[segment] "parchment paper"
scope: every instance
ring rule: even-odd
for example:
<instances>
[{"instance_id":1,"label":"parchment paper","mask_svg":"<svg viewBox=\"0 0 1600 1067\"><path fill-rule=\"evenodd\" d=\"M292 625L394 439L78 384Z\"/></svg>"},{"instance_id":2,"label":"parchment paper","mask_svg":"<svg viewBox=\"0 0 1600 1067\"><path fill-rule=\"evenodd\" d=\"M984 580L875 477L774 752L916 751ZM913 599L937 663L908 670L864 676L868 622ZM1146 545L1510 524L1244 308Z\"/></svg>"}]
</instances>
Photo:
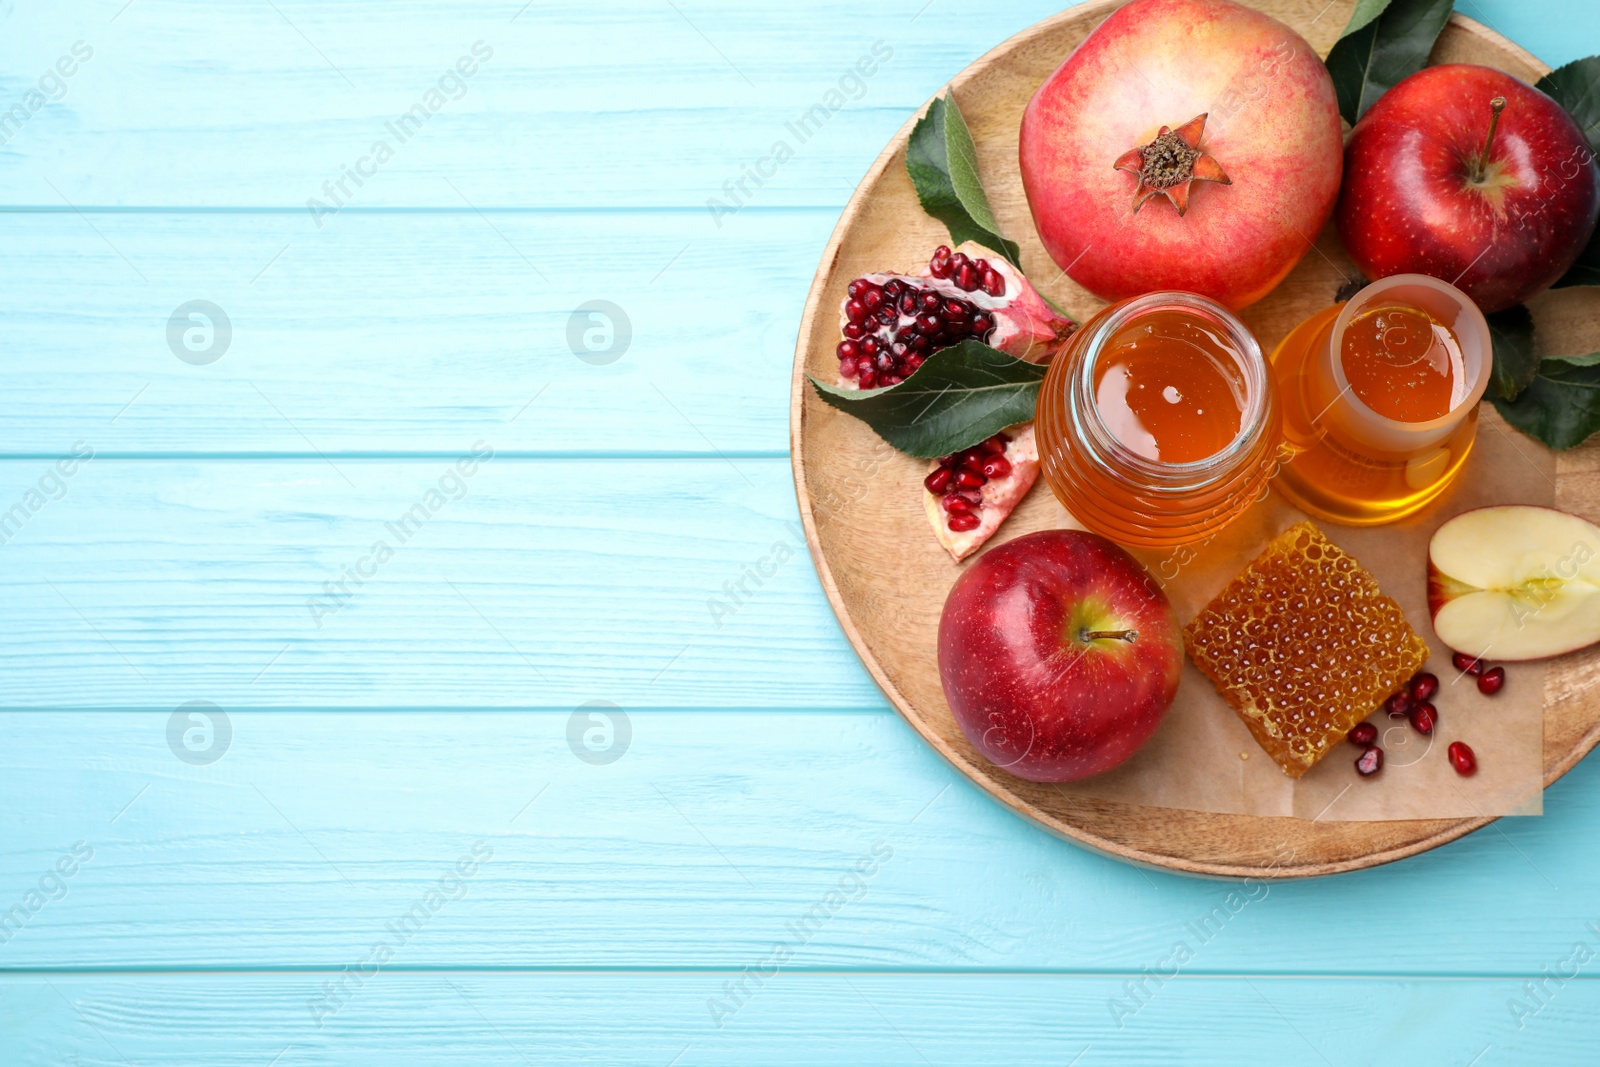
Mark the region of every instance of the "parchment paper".
<instances>
[{"instance_id":1,"label":"parchment paper","mask_svg":"<svg viewBox=\"0 0 1600 1067\"><path fill-rule=\"evenodd\" d=\"M1068 794L1212 812L1312 819L1371 821L1542 814L1543 663L1506 664L1507 685L1493 698L1479 694L1473 678L1461 676L1433 634L1426 602L1427 543L1439 524L1460 512L1491 504L1552 505L1555 499L1554 454L1514 435L1482 418L1474 449L1453 487L1418 515L1387 526L1356 528L1316 521L1329 539L1351 553L1376 576L1382 591L1400 604L1413 628L1427 640L1432 654L1426 667L1441 679L1436 729L1426 739L1380 710L1374 718L1386 760L1380 775L1364 780L1354 770L1357 748L1341 742L1299 781L1288 778L1259 745L1206 678L1187 661L1176 701L1151 741L1124 765L1103 775L1061 787ZM1134 550L1171 597L1181 623L1185 624L1274 537L1306 516L1274 492L1208 543L1165 551ZM1446 758L1447 745L1458 739L1473 747L1480 768L1472 778L1457 776ZM1062 525L1077 525L1062 509Z\"/></svg>"}]
</instances>

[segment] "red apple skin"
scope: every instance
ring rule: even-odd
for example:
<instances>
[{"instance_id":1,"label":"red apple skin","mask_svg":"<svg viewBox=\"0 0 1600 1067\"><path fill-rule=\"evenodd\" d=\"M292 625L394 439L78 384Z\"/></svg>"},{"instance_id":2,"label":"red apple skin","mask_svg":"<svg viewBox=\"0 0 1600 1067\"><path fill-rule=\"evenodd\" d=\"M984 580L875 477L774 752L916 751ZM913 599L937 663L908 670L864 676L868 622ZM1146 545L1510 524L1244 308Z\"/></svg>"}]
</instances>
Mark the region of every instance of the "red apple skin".
<instances>
[{"instance_id":1,"label":"red apple skin","mask_svg":"<svg viewBox=\"0 0 1600 1067\"><path fill-rule=\"evenodd\" d=\"M1354 262L1370 280L1401 273L1422 273L1453 283L1489 314L1521 303L1561 278L1583 249L1600 217L1600 168L1577 122L1549 96L1506 73L1482 66L1454 64L1427 68L1407 78L1383 95L1354 128L1346 151L1345 180L1335 215L1341 239ZM1506 98L1489 157L1493 175L1483 184L1472 182L1469 171L1487 143L1494 97Z\"/></svg>"},{"instance_id":2,"label":"red apple skin","mask_svg":"<svg viewBox=\"0 0 1600 1067\"><path fill-rule=\"evenodd\" d=\"M1039 782L1069 782L1109 770L1129 758L1153 733L1176 694L1183 661L1183 641L1173 609L1162 589L1130 554L1102 536L1080 531L1052 530L1022 536L990 550L960 576L948 596L939 627L938 659L946 699L968 740L987 758L1013 775ZM1083 631L1136 631L1131 639L1080 640Z\"/></svg>"},{"instance_id":3,"label":"red apple skin","mask_svg":"<svg viewBox=\"0 0 1600 1067\"><path fill-rule=\"evenodd\" d=\"M1343 164L1342 127L1331 77L1313 48L1289 27L1258 11L1224 0L1133 0L1109 16L1038 89L1025 110L1019 140L1019 167L1036 227L1047 252L1077 283L1110 302L1164 288L1198 292L1237 310L1264 297L1308 251L1334 212ZM1133 211L1137 176L1113 168L1118 157L1153 140L1163 126L1177 128L1204 113L1207 118L1199 149L1215 158L1232 184L1196 181L1184 216L1162 196Z\"/></svg>"}]
</instances>

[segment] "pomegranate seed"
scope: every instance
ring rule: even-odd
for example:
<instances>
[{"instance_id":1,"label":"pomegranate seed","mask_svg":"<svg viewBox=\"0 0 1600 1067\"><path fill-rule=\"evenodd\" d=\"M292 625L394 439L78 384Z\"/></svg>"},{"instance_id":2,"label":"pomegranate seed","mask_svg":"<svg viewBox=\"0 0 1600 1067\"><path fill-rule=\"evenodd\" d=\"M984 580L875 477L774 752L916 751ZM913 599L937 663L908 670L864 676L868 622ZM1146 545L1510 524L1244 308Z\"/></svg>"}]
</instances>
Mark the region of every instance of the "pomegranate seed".
<instances>
[{"instance_id":1,"label":"pomegranate seed","mask_svg":"<svg viewBox=\"0 0 1600 1067\"><path fill-rule=\"evenodd\" d=\"M865 291L860 297L862 305L869 311L874 311L878 309L882 303L884 298L882 290L874 287Z\"/></svg>"},{"instance_id":2,"label":"pomegranate seed","mask_svg":"<svg viewBox=\"0 0 1600 1067\"><path fill-rule=\"evenodd\" d=\"M1457 741L1450 744L1447 751L1448 758L1452 766L1459 775L1470 776L1475 773L1477 766L1475 754L1471 748L1463 742Z\"/></svg>"},{"instance_id":3,"label":"pomegranate seed","mask_svg":"<svg viewBox=\"0 0 1600 1067\"><path fill-rule=\"evenodd\" d=\"M1497 666L1486 671L1477 678L1477 686L1480 692L1486 695L1493 695L1497 693L1504 687L1506 675L1503 667Z\"/></svg>"},{"instance_id":4,"label":"pomegranate seed","mask_svg":"<svg viewBox=\"0 0 1600 1067\"><path fill-rule=\"evenodd\" d=\"M871 356L876 355L880 348L880 344L877 338L869 337L861 341L861 351L866 355Z\"/></svg>"},{"instance_id":5,"label":"pomegranate seed","mask_svg":"<svg viewBox=\"0 0 1600 1067\"><path fill-rule=\"evenodd\" d=\"M941 467L932 472L925 478L924 485L928 492L937 495L943 494L951 479L951 472L949 468Z\"/></svg>"},{"instance_id":6,"label":"pomegranate seed","mask_svg":"<svg viewBox=\"0 0 1600 1067\"><path fill-rule=\"evenodd\" d=\"M858 365L855 359L846 357L840 359L840 374L843 378L850 379L856 378L858 371Z\"/></svg>"},{"instance_id":7,"label":"pomegranate seed","mask_svg":"<svg viewBox=\"0 0 1600 1067\"><path fill-rule=\"evenodd\" d=\"M877 386L876 372L869 367L864 367L858 370L857 382L861 389L871 389Z\"/></svg>"},{"instance_id":8,"label":"pomegranate seed","mask_svg":"<svg viewBox=\"0 0 1600 1067\"><path fill-rule=\"evenodd\" d=\"M1409 683L1408 690L1411 697L1417 701L1427 701L1438 691L1440 682L1436 675L1428 672L1421 672L1414 676Z\"/></svg>"},{"instance_id":9,"label":"pomegranate seed","mask_svg":"<svg viewBox=\"0 0 1600 1067\"><path fill-rule=\"evenodd\" d=\"M955 474L955 484L962 488L978 488L985 484L988 480L983 474L963 468Z\"/></svg>"},{"instance_id":10,"label":"pomegranate seed","mask_svg":"<svg viewBox=\"0 0 1600 1067\"><path fill-rule=\"evenodd\" d=\"M1400 691L1390 696L1386 701L1384 706L1390 718L1407 718L1413 705L1412 700L1406 692Z\"/></svg>"},{"instance_id":11,"label":"pomegranate seed","mask_svg":"<svg viewBox=\"0 0 1600 1067\"><path fill-rule=\"evenodd\" d=\"M1457 651L1453 656L1453 665L1460 671L1468 675L1477 676L1482 674L1485 669L1485 664L1482 660Z\"/></svg>"},{"instance_id":12,"label":"pomegranate seed","mask_svg":"<svg viewBox=\"0 0 1600 1067\"><path fill-rule=\"evenodd\" d=\"M974 317L971 324L972 334L982 339L986 339L988 334L994 325L992 318L986 315L981 314Z\"/></svg>"},{"instance_id":13,"label":"pomegranate seed","mask_svg":"<svg viewBox=\"0 0 1600 1067\"><path fill-rule=\"evenodd\" d=\"M947 519L947 525L952 531L963 532L975 529L981 524L981 519L975 514L970 513L950 514Z\"/></svg>"},{"instance_id":14,"label":"pomegranate seed","mask_svg":"<svg viewBox=\"0 0 1600 1067\"><path fill-rule=\"evenodd\" d=\"M914 292L906 292L901 297L899 301L899 309L902 314L909 315L915 315L919 306L919 302Z\"/></svg>"},{"instance_id":15,"label":"pomegranate seed","mask_svg":"<svg viewBox=\"0 0 1600 1067\"><path fill-rule=\"evenodd\" d=\"M998 272L991 269L983 273L981 285L984 291L992 296L1003 296L1005 292L1005 282L1003 278Z\"/></svg>"},{"instance_id":16,"label":"pomegranate seed","mask_svg":"<svg viewBox=\"0 0 1600 1067\"><path fill-rule=\"evenodd\" d=\"M991 480L1006 477L1011 471L1011 464L1002 456L996 455L989 458L981 467L981 472L985 478Z\"/></svg>"},{"instance_id":17,"label":"pomegranate seed","mask_svg":"<svg viewBox=\"0 0 1600 1067\"><path fill-rule=\"evenodd\" d=\"M942 498L942 504L947 513L956 513L969 512L973 505L962 496L952 493Z\"/></svg>"},{"instance_id":18,"label":"pomegranate seed","mask_svg":"<svg viewBox=\"0 0 1600 1067\"><path fill-rule=\"evenodd\" d=\"M970 449L960 455L960 466L968 470L976 472L980 471L987 458L985 454L976 449Z\"/></svg>"},{"instance_id":19,"label":"pomegranate seed","mask_svg":"<svg viewBox=\"0 0 1600 1067\"><path fill-rule=\"evenodd\" d=\"M948 246L940 245L934 252L929 264L930 273L936 278L944 279L949 277L950 271L951 250Z\"/></svg>"},{"instance_id":20,"label":"pomegranate seed","mask_svg":"<svg viewBox=\"0 0 1600 1067\"><path fill-rule=\"evenodd\" d=\"M1356 769L1361 776L1368 777L1376 774L1381 770L1383 762L1383 750L1376 745L1368 747L1355 761Z\"/></svg>"},{"instance_id":21,"label":"pomegranate seed","mask_svg":"<svg viewBox=\"0 0 1600 1067\"><path fill-rule=\"evenodd\" d=\"M1433 731L1437 716L1437 710L1432 703L1424 701L1416 706L1412 711L1410 718L1411 725L1418 733L1428 737Z\"/></svg>"},{"instance_id":22,"label":"pomegranate seed","mask_svg":"<svg viewBox=\"0 0 1600 1067\"><path fill-rule=\"evenodd\" d=\"M931 291L923 293L921 300L921 305L924 310L930 312L935 311L941 307L943 301L938 293Z\"/></svg>"},{"instance_id":23,"label":"pomegranate seed","mask_svg":"<svg viewBox=\"0 0 1600 1067\"><path fill-rule=\"evenodd\" d=\"M981 283L981 277L974 266L968 264L963 266L955 273L954 280L958 287L969 292L978 289Z\"/></svg>"},{"instance_id":24,"label":"pomegranate seed","mask_svg":"<svg viewBox=\"0 0 1600 1067\"><path fill-rule=\"evenodd\" d=\"M970 266L972 262L970 258L963 253L957 252L951 257L950 261L951 273L954 274L964 267Z\"/></svg>"},{"instance_id":25,"label":"pomegranate seed","mask_svg":"<svg viewBox=\"0 0 1600 1067\"><path fill-rule=\"evenodd\" d=\"M978 448L984 452L992 454L999 454L1003 453L1008 439L1003 434L997 434L981 443Z\"/></svg>"},{"instance_id":26,"label":"pomegranate seed","mask_svg":"<svg viewBox=\"0 0 1600 1067\"><path fill-rule=\"evenodd\" d=\"M864 325L853 323L845 325L844 334L848 339L859 340L864 337L865 333Z\"/></svg>"},{"instance_id":27,"label":"pomegranate seed","mask_svg":"<svg viewBox=\"0 0 1600 1067\"><path fill-rule=\"evenodd\" d=\"M1347 736L1347 740L1356 746L1364 748L1371 745L1376 741L1378 734L1377 727L1369 722L1362 722L1353 727Z\"/></svg>"},{"instance_id":28,"label":"pomegranate seed","mask_svg":"<svg viewBox=\"0 0 1600 1067\"><path fill-rule=\"evenodd\" d=\"M914 328L922 333L930 335L937 334L943 325L940 319L932 315L921 315L917 320Z\"/></svg>"},{"instance_id":29,"label":"pomegranate seed","mask_svg":"<svg viewBox=\"0 0 1600 1067\"><path fill-rule=\"evenodd\" d=\"M905 366L909 371L914 372L923 364L924 360L922 356L913 354L907 358Z\"/></svg>"}]
</instances>

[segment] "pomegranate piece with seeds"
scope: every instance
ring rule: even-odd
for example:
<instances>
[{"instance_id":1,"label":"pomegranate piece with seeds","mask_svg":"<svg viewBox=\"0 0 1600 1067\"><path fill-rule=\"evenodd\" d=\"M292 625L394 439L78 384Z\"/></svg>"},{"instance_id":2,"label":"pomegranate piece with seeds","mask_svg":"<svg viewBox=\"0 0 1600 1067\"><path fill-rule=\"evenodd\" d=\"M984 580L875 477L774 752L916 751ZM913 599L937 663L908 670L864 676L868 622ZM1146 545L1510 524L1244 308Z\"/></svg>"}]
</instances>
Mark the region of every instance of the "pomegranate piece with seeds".
<instances>
[{"instance_id":1,"label":"pomegranate piece with seeds","mask_svg":"<svg viewBox=\"0 0 1600 1067\"><path fill-rule=\"evenodd\" d=\"M918 275L870 274L850 281L841 309L841 340L837 346L840 387L866 389L893 386L911 375L935 351L972 338L1030 362L1046 363L1077 324L1055 312L1014 268L999 258L984 258L984 250L970 242L955 251L941 245Z\"/></svg>"},{"instance_id":2,"label":"pomegranate piece with seeds","mask_svg":"<svg viewBox=\"0 0 1600 1067\"><path fill-rule=\"evenodd\" d=\"M973 447L938 460L923 481L925 510L938 540L958 562L978 549L994 532L1033 485L1038 475L1039 461L1031 422L993 436Z\"/></svg>"},{"instance_id":3,"label":"pomegranate piece with seeds","mask_svg":"<svg viewBox=\"0 0 1600 1067\"><path fill-rule=\"evenodd\" d=\"M1471 748L1463 742L1457 741L1448 745L1447 754L1450 764L1460 776L1471 776L1476 772L1477 766L1475 754Z\"/></svg>"},{"instance_id":4,"label":"pomegranate piece with seeds","mask_svg":"<svg viewBox=\"0 0 1600 1067\"><path fill-rule=\"evenodd\" d=\"M1369 777L1376 774L1381 770L1383 762L1383 749L1375 745L1367 748L1355 761L1356 770L1363 777Z\"/></svg>"}]
</instances>

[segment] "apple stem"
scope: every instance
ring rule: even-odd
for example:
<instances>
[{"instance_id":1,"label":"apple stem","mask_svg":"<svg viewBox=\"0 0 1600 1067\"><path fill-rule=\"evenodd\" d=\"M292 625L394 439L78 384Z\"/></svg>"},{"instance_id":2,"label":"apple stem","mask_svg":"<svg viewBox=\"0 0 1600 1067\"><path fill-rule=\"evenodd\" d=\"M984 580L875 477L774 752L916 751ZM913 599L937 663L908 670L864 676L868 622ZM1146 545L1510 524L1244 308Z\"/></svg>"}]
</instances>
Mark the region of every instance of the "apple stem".
<instances>
[{"instance_id":1,"label":"apple stem","mask_svg":"<svg viewBox=\"0 0 1600 1067\"><path fill-rule=\"evenodd\" d=\"M1138 634L1138 630L1103 631L1099 630L1091 631L1086 629L1080 632L1080 640L1085 643L1092 641L1108 639L1126 641L1132 641L1136 639Z\"/></svg>"},{"instance_id":2,"label":"apple stem","mask_svg":"<svg viewBox=\"0 0 1600 1067\"><path fill-rule=\"evenodd\" d=\"M1490 159L1493 141L1501 114L1507 105L1507 100L1502 96L1495 96L1490 103L1492 113L1491 122L1483 151L1476 162L1474 169L1474 180L1481 182L1485 175Z\"/></svg>"}]
</instances>

